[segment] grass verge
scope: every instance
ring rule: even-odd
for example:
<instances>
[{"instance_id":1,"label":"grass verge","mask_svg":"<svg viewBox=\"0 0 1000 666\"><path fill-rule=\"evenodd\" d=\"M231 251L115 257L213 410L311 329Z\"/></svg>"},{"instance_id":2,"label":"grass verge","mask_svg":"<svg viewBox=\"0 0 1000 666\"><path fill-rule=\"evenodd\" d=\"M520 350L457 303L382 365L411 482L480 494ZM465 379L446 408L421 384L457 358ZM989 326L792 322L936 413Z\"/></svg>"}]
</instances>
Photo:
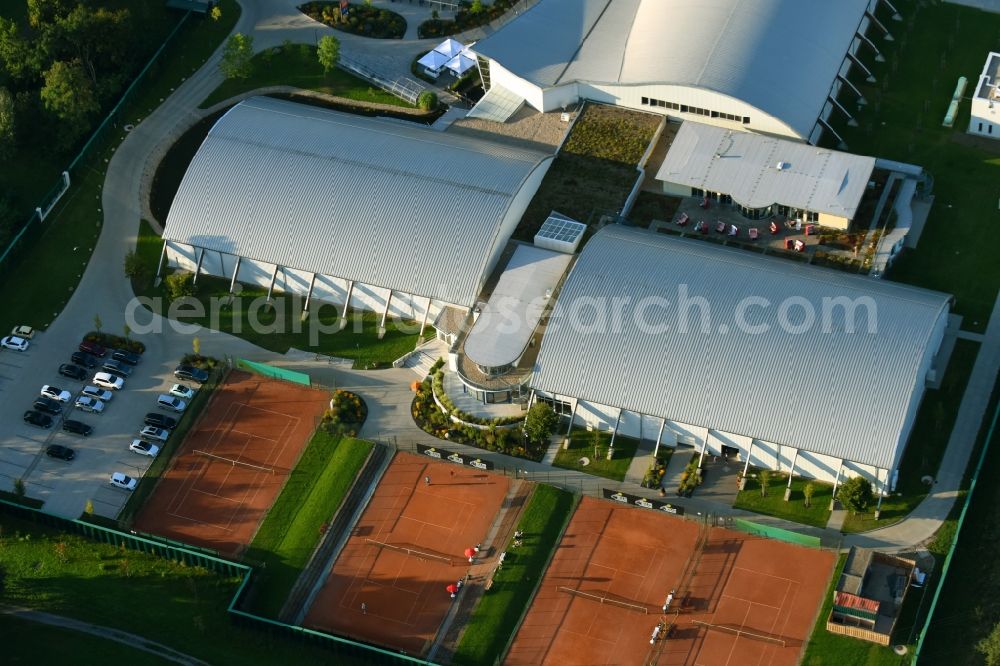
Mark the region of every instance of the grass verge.
<instances>
[{"instance_id":1,"label":"grass verge","mask_svg":"<svg viewBox=\"0 0 1000 666\"><path fill-rule=\"evenodd\" d=\"M276 619L284 602L323 535L323 529L342 502L373 446L370 442L349 438L341 438L321 430L315 433L247 550L248 558L263 565L255 586L254 612Z\"/></svg>"},{"instance_id":2,"label":"grass verge","mask_svg":"<svg viewBox=\"0 0 1000 666\"><path fill-rule=\"evenodd\" d=\"M370 83L338 68L326 74L318 61L315 46L304 44L295 45L287 44L265 50L255 55L252 60L252 73L246 79L230 79L223 82L201 103L200 108L208 108L239 94L264 87L284 85L318 92L360 102L413 109L414 106L378 88L373 87Z\"/></svg>"},{"instance_id":3,"label":"grass verge","mask_svg":"<svg viewBox=\"0 0 1000 666\"><path fill-rule=\"evenodd\" d=\"M614 457L608 461L606 457L611 438L611 433L602 431L589 432L583 428L574 427L571 431L569 446L564 450L561 446L556 455L553 465L561 468L577 470L593 475L620 481L624 480L626 474L640 442L634 438L619 436L615 438ZM581 458L587 458L590 462L586 465L581 464ZM600 441L595 451L595 437Z\"/></svg>"},{"instance_id":4,"label":"grass verge","mask_svg":"<svg viewBox=\"0 0 1000 666\"><path fill-rule=\"evenodd\" d=\"M936 476L939 467L950 437L961 401L979 349L979 344L966 340L958 340L956 344L940 389L927 391L920 406L900 467L899 481L896 492L883 499L880 518L876 521L874 517L874 506L870 513L848 514L841 529L844 533L861 532L890 525L906 517L926 496L928 487L920 480L925 475Z\"/></svg>"},{"instance_id":5,"label":"grass verge","mask_svg":"<svg viewBox=\"0 0 1000 666\"><path fill-rule=\"evenodd\" d=\"M8 666L34 666L40 663L57 664L81 663L85 656L99 657L118 663L127 663L131 666L165 666L173 662L114 641L69 629L64 629L10 616L3 616L0 620L0 640L4 646L4 663Z\"/></svg>"},{"instance_id":6,"label":"grass verge","mask_svg":"<svg viewBox=\"0 0 1000 666\"><path fill-rule=\"evenodd\" d=\"M492 586L479 601L462 635L451 663L464 665L493 664L498 660L515 631L532 597L537 583L544 574L544 569L564 527L572 513L575 498L571 493L546 485L537 485L516 528L524 532L523 545L518 549L509 551L503 567L494 577Z\"/></svg>"},{"instance_id":7,"label":"grass verge","mask_svg":"<svg viewBox=\"0 0 1000 666\"><path fill-rule=\"evenodd\" d=\"M209 663L267 666L277 663L331 663L331 651L290 642L279 636L239 627L228 618L227 610L239 580L215 575L200 567L92 541L0 514L0 550L3 554L4 582L3 602L74 618L137 634ZM105 658L105 652L85 653L77 649L71 663L95 663ZM364 660L338 655L335 663L356 664ZM51 663L37 658L33 663ZM56 643L48 637L43 643Z\"/></svg>"},{"instance_id":8,"label":"grass verge","mask_svg":"<svg viewBox=\"0 0 1000 666\"><path fill-rule=\"evenodd\" d=\"M223 371L220 366L211 374L208 381L199 389L185 411L179 423L145 472L118 516L118 524L130 527L135 517L157 485L161 477L169 467L172 458L208 403L214 390L222 383Z\"/></svg>"},{"instance_id":9,"label":"grass verge","mask_svg":"<svg viewBox=\"0 0 1000 666\"><path fill-rule=\"evenodd\" d=\"M783 500L788 481L787 473L772 472L767 496L761 496L759 479L756 474L748 476L744 490L739 492L733 507L746 510L824 529L831 514L829 507L832 495L832 485L799 477L792 477L791 493L789 501ZM809 507L805 506L803 490L808 483L812 483L814 491Z\"/></svg>"}]
</instances>

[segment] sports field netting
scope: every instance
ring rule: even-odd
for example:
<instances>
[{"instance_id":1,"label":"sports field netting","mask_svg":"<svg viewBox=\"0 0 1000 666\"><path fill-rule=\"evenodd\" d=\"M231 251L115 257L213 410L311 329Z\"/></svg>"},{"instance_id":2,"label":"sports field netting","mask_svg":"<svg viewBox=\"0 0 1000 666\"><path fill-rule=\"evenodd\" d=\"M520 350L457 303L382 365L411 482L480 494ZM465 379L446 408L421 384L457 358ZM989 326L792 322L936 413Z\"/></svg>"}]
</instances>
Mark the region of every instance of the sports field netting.
<instances>
[{"instance_id":1,"label":"sports field netting","mask_svg":"<svg viewBox=\"0 0 1000 666\"><path fill-rule=\"evenodd\" d=\"M372 544L382 548L386 548L407 554L421 559L439 561L447 563L451 565L455 564L454 559L445 555L394 544L384 542L369 538L366 538L366 543Z\"/></svg>"},{"instance_id":2,"label":"sports field netting","mask_svg":"<svg viewBox=\"0 0 1000 666\"><path fill-rule=\"evenodd\" d=\"M821 541L819 537L797 533L779 528L749 521L741 518L733 518L730 527L757 536L767 537L785 542L817 549L821 548Z\"/></svg>"},{"instance_id":3,"label":"sports field netting","mask_svg":"<svg viewBox=\"0 0 1000 666\"><path fill-rule=\"evenodd\" d=\"M275 474L275 469L271 467L260 466L221 456L200 450L194 449L192 453L220 462L269 474Z\"/></svg>"},{"instance_id":4,"label":"sports field netting","mask_svg":"<svg viewBox=\"0 0 1000 666\"><path fill-rule=\"evenodd\" d=\"M237 359L237 367L246 370L268 377L286 381L307 386L311 386L311 377L307 374L273 366L267 364L254 362L243 359Z\"/></svg>"},{"instance_id":5,"label":"sports field netting","mask_svg":"<svg viewBox=\"0 0 1000 666\"><path fill-rule=\"evenodd\" d=\"M692 620L693 624L704 627L708 629L727 633L741 637L752 638L750 639L771 643L785 648L786 642L782 639L741 629L739 629L723 625L718 625L698 620Z\"/></svg>"},{"instance_id":6,"label":"sports field netting","mask_svg":"<svg viewBox=\"0 0 1000 666\"><path fill-rule=\"evenodd\" d=\"M649 610L647 605L621 600L605 595L586 592L563 586L559 586L558 590L571 595L578 596L603 604L611 605L623 608L644 614L648 614Z\"/></svg>"}]
</instances>

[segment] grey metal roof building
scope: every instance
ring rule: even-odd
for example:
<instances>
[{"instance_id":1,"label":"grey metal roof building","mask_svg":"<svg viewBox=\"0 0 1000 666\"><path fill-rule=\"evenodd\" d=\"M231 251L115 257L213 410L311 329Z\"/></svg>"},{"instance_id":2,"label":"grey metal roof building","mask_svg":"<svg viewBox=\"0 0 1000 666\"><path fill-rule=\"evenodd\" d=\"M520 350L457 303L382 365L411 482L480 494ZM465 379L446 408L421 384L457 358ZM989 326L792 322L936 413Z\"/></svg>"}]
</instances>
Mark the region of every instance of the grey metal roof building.
<instances>
[{"instance_id":1,"label":"grey metal roof building","mask_svg":"<svg viewBox=\"0 0 1000 666\"><path fill-rule=\"evenodd\" d=\"M656 176L658 180L731 195L734 201L750 208L760 208L777 204L853 219L875 166L876 158L856 155L762 135L743 132L686 120L680 127Z\"/></svg>"},{"instance_id":2,"label":"grey metal roof building","mask_svg":"<svg viewBox=\"0 0 1000 666\"><path fill-rule=\"evenodd\" d=\"M565 281L541 347L530 385L538 390L749 437L887 469L895 467L904 448L930 365L942 337L950 300L948 295L684 239L611 225L591 238ZM853 318L841 304L844 298L858 304ZM804 317L809 308L816 314L811 326ZM709 314L703 324L702 306ZM625 297L624 308L614 302Z\"/></svg>"},{"instance_id":3,"label":"grey metal roof building","mask_svg":"<svg viewBox=\"0 0 1000 666\"><path fill-rule=\"evenodd\" d=\"M744 103L781 121L793 135L808 140L824 110L829 108L828 99L849 54L853 54L868 23L867 14L880 0L644 0L542 0L492 35L476 43L473 50L538 87L549 90L575 81L624 87L654 84L671 84L715 93Z\"/></svg>"},{"instance_id":4,"label":"grey metal roof building","mask_svg":"<svg viewBox=\"0 0 1000 666\"><path fill-rule=\"evenodd\" d=\"M482 284L552 159L548 154L435 131L405 122L366 118L259 96L242 102L226 113L211 129L184 176L165 225L164 239L196 247L472 307Z\"/></svg>"}]
</instances>

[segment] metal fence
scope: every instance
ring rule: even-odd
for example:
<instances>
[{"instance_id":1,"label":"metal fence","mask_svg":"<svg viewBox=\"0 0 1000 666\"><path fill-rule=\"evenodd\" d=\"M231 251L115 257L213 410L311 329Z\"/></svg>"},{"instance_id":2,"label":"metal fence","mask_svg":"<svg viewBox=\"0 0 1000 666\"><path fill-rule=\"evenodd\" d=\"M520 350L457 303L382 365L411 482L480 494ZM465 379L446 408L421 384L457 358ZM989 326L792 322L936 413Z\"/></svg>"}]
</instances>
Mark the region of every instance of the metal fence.
<instances>
[{"instance_id":1,"label":"metal fence","mask_svg":"<svg viewBox=\"0 0 1000 666\"><path fill-rule=\"evenodd\" d=\"M424 90L424 86L407 77L399 77L394 79L379 73L361 62L345 56L341 54L338 61L338 67L357 75L372 83L381 89L416 106L418 97Z\"/></svg>"},{"instance_id":2,"label":"metal fence","mask_svg":"<svg viewBox=\"0 0 1000 666\"><path fill-rule=\"evenodd\" d=\"M249 371L263 376L306 386L312 386L311 377L307 374L287 369L274 366L264 363L253 362L241 358L236 360L236 367L240 369Z\"/></svg>"},{"instance_id":3,"label":"metal fence","mask_svg":"<svg viewBox=\"0 0 1000 666\"><path fill-rule=\"evenodd\" d=\"M105 143L111 132L118 131L123 110L128 103L134 100L140 84L146 80L151 69L159 60L166 49L189 19L191 12L185 12L173 29L121 96L118 101L92 133L83 146L61 174L59 179L45 195L23 225L0 253L0 273L7 273L33 248L33 243L45 230L43 223L54 207L72 186L72 179L94 158Z\"/></svg>"}]
</instances>

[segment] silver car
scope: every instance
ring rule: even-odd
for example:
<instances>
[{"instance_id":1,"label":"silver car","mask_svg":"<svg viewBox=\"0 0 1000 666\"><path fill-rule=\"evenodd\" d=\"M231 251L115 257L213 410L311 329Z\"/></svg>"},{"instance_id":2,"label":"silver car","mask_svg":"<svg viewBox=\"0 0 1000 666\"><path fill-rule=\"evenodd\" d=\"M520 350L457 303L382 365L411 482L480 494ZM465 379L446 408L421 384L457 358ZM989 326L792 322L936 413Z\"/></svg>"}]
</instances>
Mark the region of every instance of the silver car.
<instances>
[{"instance_id":1,"label":"silver car","mask_svg":"<svg viewBox=\"0 0 1000 666\"><path fill-rule=\"evenodd\" d=\"M75 407L83 411L99 414L103 412L105 405L101 400L87 396L80 396L75 402Z\"/></svg>"}]
</instances>

